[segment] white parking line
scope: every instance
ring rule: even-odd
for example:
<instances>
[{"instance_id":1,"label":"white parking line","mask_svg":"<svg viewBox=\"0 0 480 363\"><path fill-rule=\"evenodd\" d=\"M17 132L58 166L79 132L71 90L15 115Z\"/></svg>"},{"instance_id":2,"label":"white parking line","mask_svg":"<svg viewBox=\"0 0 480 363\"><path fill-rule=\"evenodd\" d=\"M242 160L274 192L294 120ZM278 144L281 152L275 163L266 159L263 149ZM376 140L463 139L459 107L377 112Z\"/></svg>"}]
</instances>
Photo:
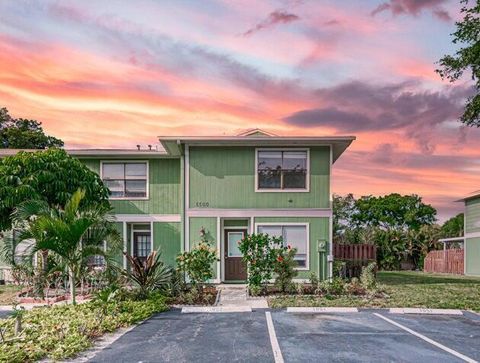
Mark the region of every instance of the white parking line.
<instances>
[{"instance_id":1,"label":"white parking line","mask_svg":"<svg viewBox=\"0 0 480 363\"><path fill-rule=\"evenodd\" d=\"M453 355L467 362L472 363L478 363L477 361L456 351L441 344L431 339L400 324L378 313L373 313L378 317L394 325L427 342Z\"/></svg>"},{"instance_id":2,"label":"white parking line","mask_svg":"<svg viewBox=\"0 0 480 363\"><path fill-rule=\"evenodd\" d=\"M274 357L275 363L284 363L283 355L282 355L276 335L271 314L270 312L266 312L265 311L268 330L271 344Z\"/></svg>"}]
</instances>

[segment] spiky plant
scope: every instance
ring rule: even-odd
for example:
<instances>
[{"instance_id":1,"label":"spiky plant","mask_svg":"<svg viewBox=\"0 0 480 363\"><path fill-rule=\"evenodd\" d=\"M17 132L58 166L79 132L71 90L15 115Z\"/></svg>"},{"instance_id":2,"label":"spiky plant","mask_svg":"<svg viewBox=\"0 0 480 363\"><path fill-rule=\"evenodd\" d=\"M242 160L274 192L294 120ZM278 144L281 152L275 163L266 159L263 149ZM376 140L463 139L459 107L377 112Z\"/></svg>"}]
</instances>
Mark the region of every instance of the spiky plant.
<instances>
[{"instance_id":1,"label":"spiky plant","mask_svg":"<svg viewBox=\"0 0 480 363\"><path fill-rule=\"evenodd\" d=\"M162 290L168 287L171 278L172 272L171 268L165 265L161 259L161 254L157 251L152 251L147 257L145 261L143 261L138 258L125 253L125 255L130 265L130 269L122 270L121 271L124 276L138 288L138 296L141 300L147 298L149 293L155 290Z\"/></svg>"}]
</instances>

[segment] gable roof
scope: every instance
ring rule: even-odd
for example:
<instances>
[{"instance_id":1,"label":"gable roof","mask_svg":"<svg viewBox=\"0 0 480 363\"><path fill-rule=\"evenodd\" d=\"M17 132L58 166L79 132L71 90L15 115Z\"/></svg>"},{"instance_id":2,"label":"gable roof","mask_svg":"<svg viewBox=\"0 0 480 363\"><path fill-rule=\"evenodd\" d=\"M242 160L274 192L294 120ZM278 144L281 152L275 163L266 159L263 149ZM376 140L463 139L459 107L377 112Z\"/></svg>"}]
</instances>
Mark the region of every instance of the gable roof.
<instances>
[{"instance_id":1,"label":"gable roof","mask_svg":"<svg viewBox=\"0 0 480 363\"><path fill-rule=\"evenodd\" d=\"M159 136L159 141L167 153L172 156L183 154L185 145L194 146L243 146L266 147L303 147L326 146L331 146L333 162L335 162L340 156L356 138L353 136L334 136L330 137L322 136L256 136L260 133L265 133L261 130L256 129L249 131L246 136L243 133L239 136Z\"/></svg>"},{"instance_id":2,"label":"gable roof","mask_svg":"<svg viewBox=\"0 0 480 363\"><path fill-rule=\"evenodd\" d=\"M468 200L479 198L480 198L480 189L469 194L463 198L458 200L455 201L457 202L464 202Z\"/></svg>"}]
</instances>

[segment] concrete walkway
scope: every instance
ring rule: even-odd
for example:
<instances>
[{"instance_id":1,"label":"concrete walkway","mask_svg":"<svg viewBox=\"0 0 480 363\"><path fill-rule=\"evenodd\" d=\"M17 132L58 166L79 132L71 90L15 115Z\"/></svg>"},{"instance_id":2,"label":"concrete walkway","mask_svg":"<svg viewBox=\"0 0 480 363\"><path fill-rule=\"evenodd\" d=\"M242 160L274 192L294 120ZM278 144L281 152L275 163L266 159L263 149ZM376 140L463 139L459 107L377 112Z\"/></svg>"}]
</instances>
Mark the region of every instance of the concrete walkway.
<instances>
[{"instance_id":1,"label":"concrete walkway","mask_svg":"<svg viewBox=\"0 0 480 363\"><path fill-rule=\"evenodd\" d=\"M253 300L247 299L247 289L246 285L242 284L223 284L216 287L220 292L220 296L218 306L235 306L248 307L260 309L268 308L268 305L266 299L257 299Z\"/></svg>"}]
</instances>

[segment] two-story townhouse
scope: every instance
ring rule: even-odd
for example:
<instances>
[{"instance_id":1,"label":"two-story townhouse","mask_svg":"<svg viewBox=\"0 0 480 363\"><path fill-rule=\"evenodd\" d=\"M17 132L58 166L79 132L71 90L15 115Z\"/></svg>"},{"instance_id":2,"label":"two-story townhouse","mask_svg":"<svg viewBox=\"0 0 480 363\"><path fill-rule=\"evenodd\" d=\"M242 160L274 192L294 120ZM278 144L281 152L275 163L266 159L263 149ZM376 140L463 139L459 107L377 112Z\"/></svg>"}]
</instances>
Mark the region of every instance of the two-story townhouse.
<instances>
[{"instance_id":1,"label":"two-story townhouse","mask_svg":"<svg viewBox=\"0 0 480 363\"><path fill-rule=\"evenodd\" d=\"M159 249L165 262L173 266L178 253L190 249L200 238L200 229L204 229L208 238L219 252L219 261L215 267L214 283L246 281L246 273L237 244L248 233L263 233L282 237L285 243L297 248L299 279L308 279L313 271L322 279L332 276L332 229L331 174L332 166L355 138L351 136L319 137L311 136L277 136L255 129L236 136L202 137L158 137L163 149L101 149L67 150L71 155L78 158L99 175L111 191L111 202L116 216L118 229L123 239L123 251L139 257L145 257L154 249ZM117 261L127 268L127 259L119 252Z\"/></svg>"},{"instance_id":2,"label":"two-story townhouse","mask_svg":"<svg viewBox=\"0 0 480 363\"><path fill-rule=\"evenodd\" d=\"M460 200L460 201L465 203L464 226L464 245L465 267L465 275L476 275L480 276L480 191L477 191Z\"/></svg>"}]
</instances>

